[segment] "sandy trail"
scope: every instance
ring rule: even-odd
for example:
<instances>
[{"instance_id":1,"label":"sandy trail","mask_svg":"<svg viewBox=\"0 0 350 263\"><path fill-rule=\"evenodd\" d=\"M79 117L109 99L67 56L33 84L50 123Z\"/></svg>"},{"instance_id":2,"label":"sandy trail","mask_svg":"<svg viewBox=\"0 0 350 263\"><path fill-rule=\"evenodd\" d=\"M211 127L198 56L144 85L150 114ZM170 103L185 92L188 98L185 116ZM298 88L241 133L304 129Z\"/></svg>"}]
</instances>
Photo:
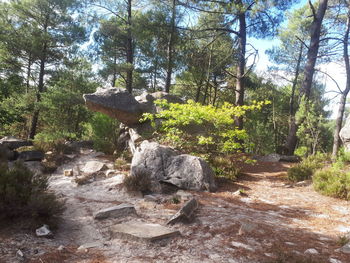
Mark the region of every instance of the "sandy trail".
<instances>
[{"instance_id":1,"label":"sandy trail","mask_svg":"<svg viewBox=\"0 0 350 263\"><path fill-rule=\"evenodd\" d=\"M112 168L113 163L92 151L86 151L61 167L51 177L50 186L60 198L65 199L67 208L57 229L54 239L40 239L31 234L19 232L9 234L9 231L0 232L0 262L16 262L15 254L19 248L26 254L27 262L186 262L240 262L244 263L265 262L274 262L278 259L283 260L277 262L298 262L302 259L310 258L315 262L350 263L350 255L339 252L339 237L350 231L350 209L349 202L322 196L315 192L311 185L289 187L284 175L289 164L279 163L261 163L243 168L244 174L236 184L221 179L219 191L215 193L205 193L191 192L201 203L195 221L190 224L177 224L171 227L180 231L182 236L149 244L110 238L109 226L117 223L129 221L151 222L163 225L180 205L160 204L146 201L140 196L127 194L119 184L121 177L101 178L90 184L78 186L68 177L63 177L63 170L84 165L87 161L96 160L102 161ZM100 209L122 203L134 204L138 215L119 219L97 221L93 219L93 214ZM77 250L78 246L94 243L94 248ZM244 189L245 196L234 194L239 189ZM56 249L61 245L66 246L62 252ZM163 196L170 200L172 196Z\"/></svg>"}]
</instances>

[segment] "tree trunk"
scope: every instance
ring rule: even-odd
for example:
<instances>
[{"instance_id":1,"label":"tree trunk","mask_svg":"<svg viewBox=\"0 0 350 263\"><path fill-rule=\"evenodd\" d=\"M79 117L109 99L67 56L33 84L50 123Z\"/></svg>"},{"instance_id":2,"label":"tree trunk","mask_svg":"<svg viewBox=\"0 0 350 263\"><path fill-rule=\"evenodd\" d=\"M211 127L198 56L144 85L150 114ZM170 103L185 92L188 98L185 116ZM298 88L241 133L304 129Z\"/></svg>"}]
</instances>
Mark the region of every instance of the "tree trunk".
<instances>
[{"instance_id":1,"label":"tree trunk","mask_svg":"<svg viewBox=\"0 0 350 263\"><path fill-rule=\"evenodd\" d=\"M238 14L239 24L238 49L239 58L237 59L239 60L237 68L237 76L235 94L235 105L238 106L243 106L244 102L245 80L244 81L246 58L245 60L246 52L246 39L247 35L246 30L246 17L245 13L240 13ZM243 117L236 117L235 119L235 123L238 129L243 129ZM242 1L238 1L239 3L237 4L242 5Z\"/></svg>"},{"instance_id":2,"label":"tree trunk","mask_svg":"<svg viewBox=\"0 0 350 263\"><path fill-rule=\"evenodd\" d=\"M38 89L36 95L36 101L37 103L41 101L41 94L44 90L44 83L45 69L46 59L47 47L47 43L45 43L43 49L42 57L40 61L40 67L39 76ZM33 115L31 123L31 126L28 138L33 140L36 134L37 127L39 116L39 109L35 109Z\"/></svg>"},{"instance_id":3,"label":"tree trunk","mask_svg":"<svg viewBox=\"0 0 350 263\"><path fill-rule=\"evenodd\" d=\"M308 101L310 97L312 84L315 68L319 47L319 43L322 24L322 21L326 11L328 3L328 0L320 0L318 9L315 12L313 16L313 21L311 25L310 32L310 43L309 48L307 54L307 62L304 71L304 79L302 83L301 90L302 94L304 95ZM300 123L295 123L295 117L292 121L290 130L287 139L285 146L287 154L291 155L293 154L297 144L297 138L296 134ZM309 2L310 6L312 9L314 8L310 1Z\"/></svg>"},{"instance_id":4,"label":"tree trunk","mask_svg":"<svg viewBox=\"0 0 350 263\"><path fill-rule=\"evenodd\" d=\"M339 107L336 120L336 125L334 133L333 149L332 154L332 159L336 159L340 144L340 139L339 134L342 127L343 118L345 109L346 101L347 96L350 90L350 65L348 47L349 42L350 22L350 11L349 9L348 13L346 30L343 41L343 55L345 64L346 72L346 87L344 91L342 92L339 104Z\"/></svg>"},{"instance_id":5,"label":"tree trunk","mask_svg":"<svg viewBox=\"0 0 350 263\"><path fill-rule=\"evenodd\" d=\"M303 43L301 43L296 67L294 79L292 85L292 91L290 99L289 112L289 130L285 145L285 149L284 153L288 155L293 155L297 142L297 138L296 134L297 130L297 125L295 119L295 110L294 106L295 102L295 93L298 80L300 72L300 66L302 57L303 49Z\"/></svg>"},{"instance_id":6,"label":"tree trunk","mask_svg":"<svg viewBox=\"0 0 350 263\"><path fill-rule=\"evenodd\" d=\"M116 61L117 63L117 55L116 53L113 59L113 69L112 84L111 82L112 87L115 87L115 85L117 77L117 72L116 68L117 64Z\"/></svg>"},{"instance_id":7,"label":"tree trunk","mask_svg":"<svg viewBox=\"0 0 350 263\"><path fill-rule=\"evenodd\" d=\"M133 55L134 57L133 47L132 28L132 0L128 0L128 4L127 11L128 12L127 25L128 29L127 30L127 44L126 61L128 65L126 80L126 88L130 94L131 92L132 94L133 78Z\"/></svg>"},{"instance_id":8,"label":"tree trunk","mask_svg":"<svg viewBox=\"0 0 350 263\"><path fill-rule=\"evenodd\" d=\"M169 39L167 49L167 64L166 75L165 88L165 92L169 93L170 91L171 82L173 67L173 61L174 45L175 29L176 9L176 0L172 0L172 13L170 29L169 35Z\"/></svg>"},{"instance_id":9,"label":"tree trunk","mask_svg":"<svg viewBox=\"0 0 350 263\"><path fill-rule=\"evenodd\" d=\"M29 53L28 62L27 69L26 84L26 94L28 94L29 93L30 83L31 68L32 64L32 58L31 53Z\"/></svg>"}]
</instances>

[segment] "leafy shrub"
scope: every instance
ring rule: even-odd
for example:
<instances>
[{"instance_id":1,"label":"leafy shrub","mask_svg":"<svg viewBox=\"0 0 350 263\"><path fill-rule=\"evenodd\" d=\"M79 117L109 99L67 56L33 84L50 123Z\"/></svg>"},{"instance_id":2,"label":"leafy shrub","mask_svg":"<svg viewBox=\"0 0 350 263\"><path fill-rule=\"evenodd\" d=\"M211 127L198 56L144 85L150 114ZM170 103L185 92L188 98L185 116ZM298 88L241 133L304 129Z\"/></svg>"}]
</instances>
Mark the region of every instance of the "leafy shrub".
<instances>
[{"instance_id":1,"label":"leafy shrub","mask_svg":"<svg viewBox=\"0 0 350 263\"><path fill-rule=\"evenodd\" d=\"M343 199L350 200L350 173L341 170L336 168L327 168L317 171L313 177L313 181L314 189L324 195L335 197Z\"/></svg>"},{"instance_id":2,"label":"leafy shrub","mask_svg":"<svg viewBox=\"0 0 350 263\"><path fill-rule=\"evenodd\" d=\"M56 218L63 210L63 204L56 199L55 195L47 191L48 185L48 177L41 175L34 176L33 173L20 162L16 162L13 168L9 169L1 169L0 174L0 219L29 218L35 220L45 221Z\"/></svg>"},{"instance_id":3,"label":"leafy shrub","mask_svg":"<svg viewBox=\"0 0 350 263\"><path fill-rule=\"evenodd\" d=\"M149 174L145 173L139 173L135 176L128 176L124 179L123 183L127 190L131 192L135 191L139 191L143 193L147 193L147 192L151 191L151 179Z\"/></svg>"},{"instance_id":4,"label":"leafy shrub","mask_svg":"<svg viewBox=\"0 0 350 263\"><path fill-rule=\"evenodd\" d=\"M288 179L292 181L301 181L310 179L315 171L318 169L322 168L325 164L327 160L327 155L319 153L318 154L312 155L306 158L300 163L290 168L287 173L288 175Z\"/></svg>"},{"instance_id":5,"label":"leafy shrub","mask_svg":"<svg viewBox=\"0 0 350 263\"><path fill-rule=\"evenodd\" d=\"M339 169L343 169L346 165L350 163L350 152L346 151L343 147L339 149L336 160L333 162L332 167Z\"/></svg>"},{"instance_id":6,"label":"leafy shrub","mask_svg":"<svg viewBox=\"0 0 350 263\"><path fill-rule=\"evenodd\" d=\"M51 151L62 154L65 153L71 153L72 149L66 143L67 140L71 140L76 139L75 135L73 134L57 132L47 133L42 132L36 135L34 141L34 146L35 148L44 152Z\"/></svg>"},{"instance_id":7,"label":"leafy shrub","mask_svg":"<svg viewBox=\"0 0 350 263\"><path fill-rule=\"evenodd\" d=\"M209 162L213 168L214 171L217 177L224 177L231 180L236 180L240 172L240 168L235 164L231 158L223 156L216 156L210 159L209 158Z\"/></svg>"},{"instance_id":8,"label":"leafy shrub","mask_svg":"<svg viewBox=\"0 0 350 263\"><path fill-rule=\"evenodd\" d=\"M88 139L92 139L93 143L94 143L94 147L97 151L101 151L108 154L112 154L116 148L117 138L117 132L119 127L119 123L117 120L113 119L106 115L101 113L96 112L93 116L89 123L85 125L86 130Z\"/></svg>"},{"instance_id":9,"label":"leafy shrub","mask_svg":"<svg viewBox=\"0 0 350 263\"><path fill-rule=\"evenodd\" d=\"M301 146L297 148L294 153L295 155L301 157L305 157L307 154L308 150L306 146Z\"/></svg>"},{"instance_id":10,"label":"leafy shrub","mask_svg":"<svg viewBox=\"0 0 350 263\"><path fill-rule=\"evenodd\" d=\"M148 113L144 114L143 120L151 120L155 128L156 126L156 120L161 119L162 121L158 129L161 135L165 138L164 141L186 152L205 153L216 153L220 152L225 153L231 153L239 151L245 146L240 143L247 138L247 134L245 130L240 130L234 126L234 117L242 117L248 111L255 110L259 110L265 105L270 103L268 101L260 102L255 102L251 105L239 106L235 106L229 103L225 103L219 107L215 107L211 105L203 105L190 100L185 104L169 103L165 100L156 100L155 104L163 109L158 114L152 114Z\"/></svg>"}]
</instances>

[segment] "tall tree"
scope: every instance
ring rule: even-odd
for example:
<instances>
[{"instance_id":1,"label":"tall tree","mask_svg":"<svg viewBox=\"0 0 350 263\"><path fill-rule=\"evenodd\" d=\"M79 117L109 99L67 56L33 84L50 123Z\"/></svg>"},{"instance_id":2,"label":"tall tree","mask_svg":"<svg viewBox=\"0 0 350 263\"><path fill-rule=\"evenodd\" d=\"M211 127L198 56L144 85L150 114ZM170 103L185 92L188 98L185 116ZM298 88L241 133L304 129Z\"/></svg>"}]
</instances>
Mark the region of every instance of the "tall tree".
<instances>
[{"instance_id":1,"label":"tall tree","mask_svg":"<svg viewBox=\"0 0 350 263\"><path fill-rule=\"evenodd\" d=\"M313 20L310 29L310 42L308 46L307 58L305 67L304 72L304 78L301 87L301 93L305 96L307 101L310 99L311 90L315 68L316 62L318 55L320 44L320 39L322 26L322 22L328 5L328 0L320 0L317 10L310 0L309 1L309 5L312 12L312 16ZM286 141L285 147L286 149L286 153L292 155L294 151L297 144L297 132L300 122L293 121L288 135ZM299 120L302 122L302 119Z\"/></svg>"},{"instance_id":2,"label":"tall tree","mask_svg":"<svg viewBox=\"0 0 350 263\"><path fill-rule=\"evenodd\" d=\"M85 35L84 31L73 18L73 16L80 5L78 1L74 0L61 1L59 0L35 0L33 1L24 0L10 2L11 18L7 20L8 25L14 32L25 29L29 32L14 41L21 43L22 53L26 52L30 55L28 67L28 75L34 75L33 80L36 85L36 101L40 103L42 94L45 90L45 80L47 79L48 67L51 66L58 67L58 62L69 55L69 52L75 44L85 39ZM39 115L39 109L35 108L32 117L31 125L28 138L33 139L37 130ZM8 44L19 45L15 43Z\"/></svg>"}]
</instances>

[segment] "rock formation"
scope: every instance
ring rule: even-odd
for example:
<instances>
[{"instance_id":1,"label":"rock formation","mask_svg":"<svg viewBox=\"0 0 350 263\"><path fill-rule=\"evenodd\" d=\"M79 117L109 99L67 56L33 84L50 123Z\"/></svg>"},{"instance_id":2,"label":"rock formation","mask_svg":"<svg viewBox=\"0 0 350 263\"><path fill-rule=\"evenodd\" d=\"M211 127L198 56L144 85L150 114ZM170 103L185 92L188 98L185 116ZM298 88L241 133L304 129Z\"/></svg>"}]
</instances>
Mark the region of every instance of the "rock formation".
<instances>
[{"instance_id":1,"label":"rock formation","mask_svg":"<svg viewBox=\"0 0 350 263\"><path fill-rule=\"evenodd\" d=\"M350 151L350 114L349 116L346 120L346 122L344 126L341 130L339 134L340 137L344 145L346 151Z\"/></svg>"}]
</instances>

